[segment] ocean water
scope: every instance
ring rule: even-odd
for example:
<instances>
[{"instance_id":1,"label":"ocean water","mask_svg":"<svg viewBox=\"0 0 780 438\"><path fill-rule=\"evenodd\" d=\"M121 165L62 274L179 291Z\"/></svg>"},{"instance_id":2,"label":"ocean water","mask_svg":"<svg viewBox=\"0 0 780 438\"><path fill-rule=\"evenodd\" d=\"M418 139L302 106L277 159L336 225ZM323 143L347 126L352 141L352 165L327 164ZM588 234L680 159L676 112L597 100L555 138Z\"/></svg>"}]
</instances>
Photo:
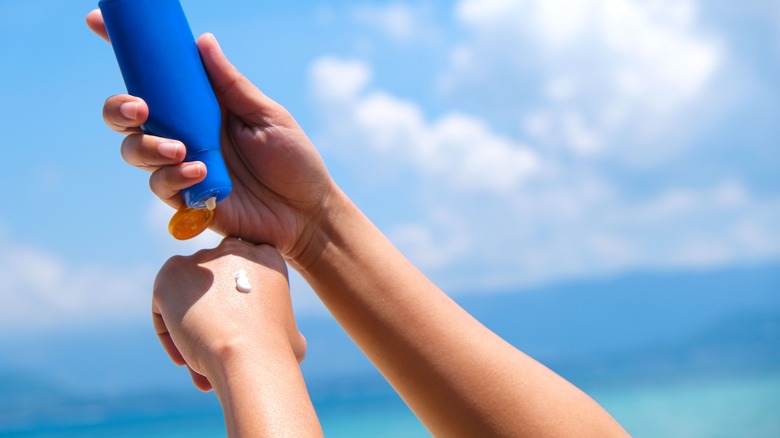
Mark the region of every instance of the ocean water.
<instances>
[{"instance_id":1,"label":"ocean water","mask_svg":"<svg viewBox=\"0 0 780 438\"><path fill-rule=\"evenodd\" d=\"M591 391L590 395L602 404L634 437L705 437L709 438L726 437L780 437L780 374L758 376L733 377L715 380L687 380L671 383L611 388Z\"/></svg>"},{"instance_id":2,"label":"ocean water","mask_svg":"<svg viewBox=\"0 0 780 438\"><path fill-rule=\"evenodd\" d=\"M655 384L601 386L585 390L621 422L634 437L780 437L780 374L744 376L703 380L691 379ZM0 437L70 438L75 437L131 437L174 438L225 437L224 424L217 405L193 415L180 411L167 414L114 415L107 419L92 406L92 412L82 412L78 415L67 415L74 421L42 422L9 430L0 423ZM426 437L430 435L403 403L396 397L376 397L364 399L319 401L315 405L326 436L339 438L360 437Z\"/></svg>"}]
</instances>

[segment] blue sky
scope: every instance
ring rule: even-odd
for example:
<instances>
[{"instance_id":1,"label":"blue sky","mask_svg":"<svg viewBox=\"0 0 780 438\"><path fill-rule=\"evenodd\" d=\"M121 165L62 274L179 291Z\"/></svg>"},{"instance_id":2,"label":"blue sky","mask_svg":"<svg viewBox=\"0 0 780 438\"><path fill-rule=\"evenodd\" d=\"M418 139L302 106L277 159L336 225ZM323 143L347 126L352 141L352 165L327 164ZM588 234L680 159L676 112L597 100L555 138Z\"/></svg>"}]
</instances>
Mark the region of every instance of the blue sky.
<instances>
[{"instance_id":1,"label":"blue sky","mask_svg":"<svg viewBox=\"0 0 780 438\"><path fill-rule=\"evenodd\" d=\"M671 269L709 269L777 260L780 250L780 4L776 1L614 0L475 0L412 2L183 2L195 34L213 31L231 60L256 84L293 113L321 151L336 181L408 256L446 290L454 294L478 293L586 277ZM4 55L0 93L3 154L0 186L7 188L6 206L0 213L0 325L44 332L67 326L104 326L148 320L150 286L159 266L174 253L189 253L219 241L213 235L180 244L167 236L166 223L172 212L149 194L145 174L124 164L118 154L121 137L104 127L100 114L104 98L125 90L110 48L86 29L84 17L97 1L5 0L0 5L0 48ZM292 282L300 313L323 311L299 278Z\"/></svg>"}]
</instances>

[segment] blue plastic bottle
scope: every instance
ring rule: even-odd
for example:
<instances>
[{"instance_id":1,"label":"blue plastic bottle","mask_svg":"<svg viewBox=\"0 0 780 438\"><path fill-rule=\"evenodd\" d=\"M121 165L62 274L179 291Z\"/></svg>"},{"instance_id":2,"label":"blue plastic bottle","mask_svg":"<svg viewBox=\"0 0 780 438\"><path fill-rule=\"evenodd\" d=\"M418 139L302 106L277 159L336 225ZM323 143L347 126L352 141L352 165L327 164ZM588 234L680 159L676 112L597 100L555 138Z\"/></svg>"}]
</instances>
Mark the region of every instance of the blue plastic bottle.
<instances>
[{"instance_id":1,"label":"blue plastic bottle","mask_svg":"<svg viewBox=\"0 0 780 438\"><path fill-rule=\"evenodd\" d=\"M205 180L183 191L185 202L189 208L204 208L208 200L215 196L218 203L230 193L232 185L221 154L220 145L221 111L203 65L192 33L179 0L100 0L99 5L128 93L146 100L149 108L149 117L142 129L149 134L181 141L187 148L186 161L201 161L207 166L207 175Z\"/></svg>"}]
</instances>

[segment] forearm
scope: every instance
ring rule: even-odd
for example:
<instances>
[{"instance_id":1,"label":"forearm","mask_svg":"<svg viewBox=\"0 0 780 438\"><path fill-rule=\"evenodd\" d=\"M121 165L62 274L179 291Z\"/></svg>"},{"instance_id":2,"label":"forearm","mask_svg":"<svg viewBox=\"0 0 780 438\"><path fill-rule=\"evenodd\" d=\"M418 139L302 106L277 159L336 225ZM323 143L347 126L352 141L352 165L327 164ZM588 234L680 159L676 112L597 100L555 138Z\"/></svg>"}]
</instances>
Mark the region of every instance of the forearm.
<instances>
[{"instance_id":1,"label":"forearm","mask_svg":"<svg viewBox=\"0 0 780 438\"><path fill-rule=\"evenodd\" d=\"M296 358L291 349L274 347L262 349L258 354L241 354L225 353L210 374L210 378L223 409L228 437L322 437L322 432L312 405Z\"/></svg>"},{"instance_id":2,"label":"forearm","mask_svg":"<svg viewBox=\"0 0 780 438\"><path fill-rule=\"evenodd\" d=\"M468 314L417 270L343 194L339 192L333 216L320 238L318 257L297 267L309 282L338 321L432 432L441 436L517 435L523 433L534 436L559 435L566 432L604 436L622 430L596 403L570 384L499 338Z\"/></svg>"}]
</instances>

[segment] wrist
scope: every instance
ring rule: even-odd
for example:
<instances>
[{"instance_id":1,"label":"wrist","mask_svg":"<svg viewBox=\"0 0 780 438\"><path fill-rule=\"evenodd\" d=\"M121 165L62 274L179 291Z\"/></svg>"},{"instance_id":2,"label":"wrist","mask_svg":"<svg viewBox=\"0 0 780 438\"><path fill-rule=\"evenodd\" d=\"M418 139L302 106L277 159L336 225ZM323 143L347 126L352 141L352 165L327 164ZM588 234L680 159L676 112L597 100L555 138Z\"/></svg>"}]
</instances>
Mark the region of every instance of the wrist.
<instances>
[{"instance_id":1,"label":"wrist","mask_svg":"<svg viewBox=\"0 0 780 438\"><path fill-rule=\"evenodd\" d=\"M215 360L207 375L222 406L228 437L251 436L321 436L321 432L316 433L318 426L315 414L307 393L299 365L289 343L277 339L278 345L266 346L252 350L241 349L237 350L227 349L221 360ZM285 409L280 411L279 407L284 405Z\"/></svg>"},{"instance_id":2,"label":"wrist","mask_svg":"<svg viewBox=\"0 0 780 438\"><path fill-rule=\"evenodd\" d=\"M261 339L252 338L234 338L209 347L207 356L200 364L203 374L207 376L216 389L220 386L249 372L258 365L274 359L285 359L289 356L294 358L295 355L289 339L283 330L267 330Z\"/></svg>"},{"instance_id":3,"label":"wrist","mask_svg":"<svg viewBox=\"0 0 780 438\"><path fill-rule=\"evenodd\" d=\"M322 255L328 248L338 243L339 228L343 226L345 217L351 214L356 208L348 197L334 182L331 188L323 199L322 206L316 214L309 219L295 246L292 251L285 255L287 262L299 272L303 273L318 262Z\"/></svg>"}]
</instances>

